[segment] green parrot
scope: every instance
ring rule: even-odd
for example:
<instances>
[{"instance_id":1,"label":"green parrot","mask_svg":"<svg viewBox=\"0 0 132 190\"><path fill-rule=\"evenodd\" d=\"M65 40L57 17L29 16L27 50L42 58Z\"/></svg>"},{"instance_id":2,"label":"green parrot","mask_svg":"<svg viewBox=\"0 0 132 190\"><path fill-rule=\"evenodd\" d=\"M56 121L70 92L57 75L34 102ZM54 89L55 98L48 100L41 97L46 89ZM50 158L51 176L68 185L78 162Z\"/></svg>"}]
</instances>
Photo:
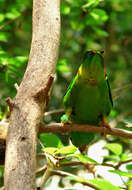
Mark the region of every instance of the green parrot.
<instances>
[{"instance_id":1,"label":"green parrot","mask_svg":"<svg viewBox=\"0 0 132 190\"><path fill-rule=\"evenodd\" d=\"M64 123L70 122L78 124L82 124L101 125L108 126L108 125L105 120L105 118L110 112L113 105L113 104L109 83L104 64L104 60L102 54L104 52L94 51L89 51L85 53L84 57L75 77L69 86L63 100L64 105L65 113L66 114L61 117L61 121ZM70 134L72 142L75 146L79 147L79 149L83 151L84 144L85 145L90 143L93 139L95 135L94 133L82 132L71 132Z\"/></svg>"}]
</instances>

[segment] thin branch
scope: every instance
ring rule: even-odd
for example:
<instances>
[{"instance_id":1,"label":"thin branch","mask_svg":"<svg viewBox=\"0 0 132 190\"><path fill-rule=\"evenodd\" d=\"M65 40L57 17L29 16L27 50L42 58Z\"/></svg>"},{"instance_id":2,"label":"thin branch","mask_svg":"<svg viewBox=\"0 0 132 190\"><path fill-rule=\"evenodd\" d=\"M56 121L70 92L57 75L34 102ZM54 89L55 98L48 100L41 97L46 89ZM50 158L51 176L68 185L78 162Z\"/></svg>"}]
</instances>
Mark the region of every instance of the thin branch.
<instances>
[{"instance_id":1,"label":"thin branch","mask_svg":"<svg viewBox=\"0 0 132 190\"><path fill-rule=\"evenodd\" d=\"M41 180L40 187L41 190L43 189L44 183L45 185L47 181L51 175L51 174L53 170L54 169L50 166L47 166L47 168Z\"/></svg>"},{"instance_id":2,"label":"thin branch","mask_svg":"<svg viewBox=\"0 0 132 190\"><path fill-rule=\"evenodd\" d=\"M124 85L125 86L118 87L112 90L113 93L114 91L114 93L125 89L128 88L132 88L132 83L128 84Z\"/></svg>"},{"instance_id":3,"label":"thin branch","mask_svg":"<svg viewBox=\"0 0 132 190\"><path fill-rule=\"evenodd\" d=\"M17 20L20 16L16 18L8 21L2 25L0 26L0 30L4 29L3 28Z\"/></svg>"},{"instance_id":4,"label":"thin branch","mask_svg":"<svg viewBox=\"0 0 132 190\"><path fill-rule=\"evenodd\" d=\"M121 165L132 162L132 159L128 159L130 160L121 161L116 165L113 167L116 169L118 169Z\"/></svg>"},{"instance_id":5,"label":"thin branch","mask_svg":"<svg viewBox=\"0 0 132 190\"><path fill-rule=\"evenodd\" d=\"M46 170L47 169L47 165L46 165L42 166L42 167L37 169L36 172L37 173L39 173Z\"/></svg>"},{"instance_id":6,"label":"thin branch","mask_svg":"<svg viewBox=\"0 0 132 190\"><path fill-rule=\"evenodd\" d=\"M87 167L88 164L91 165L91 164L95 166L99 166L97 165L102 166L103 166L115 168L116 167L112 164L102 163L103 164L97 163L98 164L89 163L84 163L77 161L70 161L72 162L68 162L60 163L60 166L80 166L81 165Z\"/></svg>"},{"instance_id":7,"label":"thin branch","mask_svg":"<svg viewBox=\"0 0 132 190\"><path fill-rule=\"evenodd\" d=\"M46 112L45 113L44 115L46 116L60 113L64 113L64 109L63 108L61 109L57 109Z\"/></svg>"},{"instance_id":8,"label":"thin branch","mask_svg":"<svg viewBox=\"0 0 132 190\"><path fill-rule=\"evenodd\" d=\"M102 166L111 167L115 169L118 169L121 165L132 162L132 159L130 159L125 161L119 162L119 163L115 165L107 163L99 163L95 164L91 163L88 162L88 163L83 163L79 161L73 161L65 162L61 162L59 163L59 167L72 166L82 166L87 167L88 164L91 165L91 164L95 166ZM36 170L36 173L38 173L46 170L47 166L45 164L44 166ZM58 166L57 167L58 169Z\"/></svg>"},{"instance_id":9,"label":"thin branch","mask_svg":"<svg viewBox=\"0 0 132 190\"><path fill-rule=\"evenodd\" d=\"M132 132L126 131L121 129L111 128L106 128L101 126L97 126L85 124L66 124L64 125L60 123L55 123L46 125L41 123L40 126L39 133L54 133L58 132L61 133L65 133L73 131L84 132L91 132L95 133L104 134L104 131L106 135L110 135L123 137L132 139Z\"/></svg>"},{"instance_id":10,"label":"thin branch","mask_svg":"<svg viewBox=\"0 0 132 190\"><path fill-rule=\"evenodd\" d=\"M14 86L17 91L19 90L19 87L17 83L15 83Z\"/></svg>"},{"instance_id":11,"label":"thin branch","mask_svg":"<svg viewBox=\"0 0 132 190\"><path fill-rule=\"evenodd\" d=\"M76 176L70 173L58 170L56 171L57 170L53 170L52 173L52 175L56 175L64 177L69 177L78 178L78 176ZM81 181L78 180L77 182L82 184L83 185L90 187L96 190L99 190L97 187L86 181L83 181L79 180Z\"/></svg>"}]
</instances>

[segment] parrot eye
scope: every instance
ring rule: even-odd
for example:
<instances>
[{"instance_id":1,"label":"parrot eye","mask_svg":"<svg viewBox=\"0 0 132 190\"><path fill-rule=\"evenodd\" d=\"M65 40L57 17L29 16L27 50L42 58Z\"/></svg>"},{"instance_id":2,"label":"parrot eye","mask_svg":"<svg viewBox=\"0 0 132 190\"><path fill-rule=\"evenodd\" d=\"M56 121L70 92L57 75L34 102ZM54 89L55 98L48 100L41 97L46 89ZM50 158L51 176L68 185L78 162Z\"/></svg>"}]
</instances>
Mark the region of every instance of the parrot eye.
<instances>
[{"instance_id":1,"label":"parrot eye","mask_svg":"<svg viewBox=\"0 0 132 190\"><path fill-rule=\"evenodd\" d=\"M104 54L104 51L99 52L102 54Z\"/></svg>"}]
</instances>

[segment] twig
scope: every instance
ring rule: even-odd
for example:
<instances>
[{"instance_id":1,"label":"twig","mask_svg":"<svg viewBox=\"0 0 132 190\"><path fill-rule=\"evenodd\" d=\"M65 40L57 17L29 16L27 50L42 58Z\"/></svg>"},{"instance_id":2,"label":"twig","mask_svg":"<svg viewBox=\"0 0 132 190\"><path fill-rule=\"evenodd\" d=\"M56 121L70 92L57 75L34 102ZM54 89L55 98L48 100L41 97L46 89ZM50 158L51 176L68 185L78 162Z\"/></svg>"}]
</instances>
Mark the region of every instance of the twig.
<instances>
[{"instance_id":1,"label":"twig","mask_svg":"<svg viewBox=\"0 0 132 190\"><path fill-rule=\"evenodd\" d=\"M113 89L112 92L114 92L114 93L127 88L132 88L132 83L125 85L124 86Z\"/></svg>"},{"instance_id":2,"label":"twig","mask_svg":"<svg viewBox=\"0 0 132 190\"><path fill-rule=\"evenodd\" d=\"M0 30L1 30L6 26L12 23L20 17L20 16L14 19L10 20L2 25L0 26Z\"/></svg>"},{"instance_id":3,"label":"twig","mask_svg":"<svg viewBox=\"0 0 132 190\"><path fill-rule=\"evenodd\" d=\"M46 116L54 114L63 113L64 111L63 107L62 109L50 110L52 111L45 112L44 116L45 115Z\"/></svg>"},{"instance_id":4,"label":"twig","mask_svg":"<svg viewBox=\"0 0 132 190\"><path fill-rule=\"evenodd\" d=\"M46 125L41 123L40 126L39 133L54 133L58 132L61 133L65 133L73 131L84 132L91 132L96 133L103 134L105 130L105 134L110 135L123 137L132 139L132 132L127 131L120 129L112 128L108 129L110 128L105 128L101 126L99 126L101 127L92 125L84 124L66 124L64 125L60 123L55 123Z\"/></svg>"},{"instance_id":5,"label":"twig","mask_svg":"<svg viewBox=\"0 0 132 190\"><path fill-rule=\"evenodd\" d=\"M58 175L63 177L67 177L68 176L69 177L78 178L78 176L76 176L70 173L58 170L56 171L57 170L53 170L52 173L52 175ZM97 187L88 182L84 181L79 181L78 179L78 183L80 183L87 186L92 188L96 190L99 190Z\"/></svg>"},{"instance_id":6,"label":"twig","mask_svg":"<svg viewBox=\"0 0 132 190\"><path fill-rule=\"evenodd\" d=\"M19 90L19 87L17 83L15 83L14 86L17 91Z\"/></svg>"},{"instance_id":7,"label":"twig","mask_svg":"<svg viewBox=\"0 0 132 190\"><path fill-rule=\"evenodd\" d=\"M115 169L118 169L121 165L132 162L132 159L130 159L128 160L119 162L119 163L115 165L107 163L101 163L103 164L99 163L95 164L91 163L87 162L89 163L83 163L79 161L73 161L65 162L61 162L59 163L59 167L72 166L84 166L84 167L88 165L88 164L91 165L91 164L95 166L102 166L111 167ZM36 170L36 173L38 173L42 171L45 171L47 167L45 164L44 166Z\"/></svg>"},{"instance_id":8,"label":"twig","mask_svg":"<svg viewBox=\"0 0 132 190\"><path fill-rule=\"evenodd\" d=\"M47 165L45 165L42 167L37 169L36 172L37 173L39 173L46 170L47 169Z\"/></svg>"},{"instance_id":9,"label":"twig","mask_svg":"<svg viewBox=\"0 0 132 190\"><path fill-rule=\"evenodd\" d=\"M51 175L53 168L50 166L48 166L41 180L40 186L40 190L42 190L44 185L47 181Z\"/></svg>"},{"instance_id":10,"label":"twig","mask_svg":"<svg viewBox=\"0 0 132 190\"><path fill-rule=\"evenodd\" d=\"M132 162L132 159L128 159L130 160L121 161L116 165L113 167L116 169L118 169L121 165Z\"/></svg>"}]
</instances>

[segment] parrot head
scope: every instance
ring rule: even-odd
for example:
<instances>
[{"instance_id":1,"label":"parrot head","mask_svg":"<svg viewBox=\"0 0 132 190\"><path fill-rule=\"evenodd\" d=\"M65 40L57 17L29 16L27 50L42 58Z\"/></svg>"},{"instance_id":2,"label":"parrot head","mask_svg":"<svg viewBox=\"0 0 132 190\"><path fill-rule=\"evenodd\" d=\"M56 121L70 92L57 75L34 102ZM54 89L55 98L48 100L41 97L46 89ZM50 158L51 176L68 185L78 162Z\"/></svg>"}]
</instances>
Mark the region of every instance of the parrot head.
<instances>
[{"instance_id":1,"label":"parrot head","mask_svg":"<svg viewBox=\"0 0 132 190\"><path fill-rule=\"evenodd\" d=\"M104 62L103 55L102 57L103 52L95 51L90 51L86 52L84 56L82 65L80 67L78 72L81 77L87 81L92 85L93 85L98 82L100 82L100 80L104 79L105 75L106 75L105 71Z\"/></svg>"}]
</instances>

